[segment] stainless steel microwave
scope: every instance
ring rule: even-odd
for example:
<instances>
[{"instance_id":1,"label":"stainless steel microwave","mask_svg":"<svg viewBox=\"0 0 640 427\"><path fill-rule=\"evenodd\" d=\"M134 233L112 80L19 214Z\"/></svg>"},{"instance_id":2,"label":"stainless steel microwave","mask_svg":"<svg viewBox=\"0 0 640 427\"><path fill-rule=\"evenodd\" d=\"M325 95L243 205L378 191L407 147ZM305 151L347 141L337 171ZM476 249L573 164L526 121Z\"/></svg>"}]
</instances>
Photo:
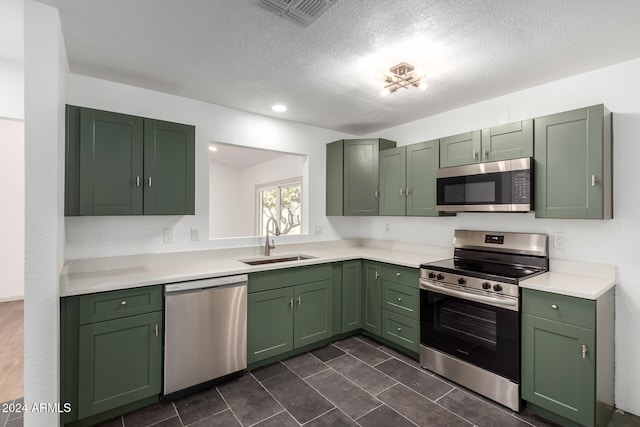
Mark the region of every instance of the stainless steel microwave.
<instances>
[{"instance_id":1,"label":"stainless steel microwave","mask_svg":"<svg viewBox=\"0 0 640 427\"><path fill-rule=\"evenodd\" d=\"M452 167L442 168L437 171L437 210L447 212L528 212L533 210L533 163L530 157L517 159Z\"/></svg>"}]
</instances>

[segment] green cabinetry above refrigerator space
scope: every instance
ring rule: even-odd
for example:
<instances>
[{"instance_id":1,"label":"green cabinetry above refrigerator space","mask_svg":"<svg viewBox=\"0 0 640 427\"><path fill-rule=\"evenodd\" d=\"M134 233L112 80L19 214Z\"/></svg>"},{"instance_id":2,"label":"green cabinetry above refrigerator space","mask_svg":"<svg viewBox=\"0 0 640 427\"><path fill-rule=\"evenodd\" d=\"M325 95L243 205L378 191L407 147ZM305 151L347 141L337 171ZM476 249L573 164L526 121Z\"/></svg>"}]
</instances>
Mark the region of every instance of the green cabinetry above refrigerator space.
<instances>
[{"instance_id":1,"label":"green cabinetry above refrigerator space","mask_svg":"<svg viewBox=\"0 0 640 427\"><path fill-rule=\"evenodd\" d=\"M195 214L195 130L193 126L68 105L66 112L65 216L128 215L157 214L170 215L184 215Z\"/></svg>"},{"instance_id":2,"label":"green cabinetry above refrigerator space","mask_svg":"<svg viewBox=\"0 0 640 427\"><path fill-rule=\"evenodd\" d=\"M380 196L379 215L418 216L438 216L439 214L436 208L436 174L439 163L439 141L435 140L380 151Z\"/></svg>"},{"instance_id":3,"label":"green cabinetry above refrigerator space","mask_svg":"<svg viewBox=\"0 0 640 427\"><path fill-rule=\"evenodd\" d=\"M357 139L355 140L342 140L327 144L326 204L326 215L340 215L373 216L378 215L379 209L378 203L379 197L379 151L395 147L395 142L383 139Z\"/></svg>"},{"instance_id":4,"label":"green cabinetry above refrigerator space","mask_svg":"<svg viewBox=\"0 0 640 427\"><path fill-rule=\"evenodd\" d=\"M603 105L598 105L541 117L535 119L535 194L536 218L609 219L613 217L612 186L612 150L611 115Z\"/></svg>"}]
</instances>

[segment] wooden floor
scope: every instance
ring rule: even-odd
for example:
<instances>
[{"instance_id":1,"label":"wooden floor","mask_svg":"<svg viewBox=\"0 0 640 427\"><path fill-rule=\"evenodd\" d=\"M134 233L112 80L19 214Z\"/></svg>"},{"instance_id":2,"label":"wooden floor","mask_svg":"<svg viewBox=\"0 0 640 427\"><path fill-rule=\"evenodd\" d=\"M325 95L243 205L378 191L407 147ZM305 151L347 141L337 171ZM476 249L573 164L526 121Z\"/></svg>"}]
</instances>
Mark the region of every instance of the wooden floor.
<instances>
[{"instance_id":1,"label":"wooden floor","mask_svg":"<svg viewBox=\"0 0 640 427\"><path fill-rule=\"evenodd\" d=\"M24 305L22 300L17 301L0 302L0 402L6 402L19 398L23 396L23 375L24 367L23 344Z\"/></svg>"}]
</instances>

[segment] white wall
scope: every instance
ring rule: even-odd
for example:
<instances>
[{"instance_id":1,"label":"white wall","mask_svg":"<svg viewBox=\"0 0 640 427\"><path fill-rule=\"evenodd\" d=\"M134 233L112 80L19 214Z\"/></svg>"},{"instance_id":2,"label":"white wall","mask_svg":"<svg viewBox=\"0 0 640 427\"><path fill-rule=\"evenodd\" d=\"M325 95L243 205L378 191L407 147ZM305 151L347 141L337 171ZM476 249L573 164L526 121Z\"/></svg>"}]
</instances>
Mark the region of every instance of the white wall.
<instances>
[{"instance_id":1,"label":"white wall","mask_svg":"<svg viewBox=\"0 0 640 427\"><path fill-rule=\"evenodd\" d=\"M0 94L3 94L0 98L0 117L19 119L24 119L24 62L19 60L4 58L0 58Z\"/></svg>"},{"instance_id":2,"label":"white wall","mask_svg":"<svg viewBox=\"0 0 640 427\"><path fill-rule=\"evenodd\" d=\"M0 257L3 275L0 285L0 301L22 299L24 295L24 167L24 124L22 120L12 120L0 119L0 198L6 206L0 215L0 224L2 239L0 239Z\"/></svg>"},{"instance_id":3,"label":"white wall","mask_svg":"<svg viewBox=\"0 0 640 427\"><path fill-rule=\"evenodd\" d=\"M221 239L207 240L209 223L209 156L208 146L211 141L222 141L226 143L307 155L308 180L305 184L305 194L312 194L308 201L309 224L323 225L323 235L283 236L280 241L302 241L338 238L324 214L325 175L325 143L352 136L314 127L247 113L194 100L79 75L70 74L67 102L71 104L196 125L196 214L192 216L118 217L66 217L67 259L126 254L169 252L220 247L253 246L262 244L259 238ZM174 227L174 244L162 244L162 230L168 227ZM202 239L198 242L191 242L190 237L190 228L199 228Z\"/></svg>"},{"instance_id":4,"label":"white wall","mask_svg":"<svg viewBox=\"0 0 640 427\"><path fill-rule=\"evenodd\" d=\"M640 289L637 270L640 263L640 190L637 164L640 156L640 58L632 61L486 101L377 133L376 137L388 138L404 145L490 126L596 104L603 103L613 112L614 156L614 220L565 220L535 219L533 214L489 214L471 213L445 218L399 218L389 217L367 218L330 218L340 235L446 245L451 245L454 228L465 228L487 230L553 233L566 232L567 249L550 248L552 258L608 263L617 265L619 280L616 291L616 405L625 411L640 414L640 342L637 329L640 324ZM390 233L384 232L384 224L390 224Z\"/></svg>"},{"instance_id":5,"label":"white wall","mask_svg":"<svg viewBox=\"0 0 640 427\"><path fill-rule=\"evenodd\" d=\"M251 226L251 222L242 208L241 189L241 181L242 171L234 168L214 161L210 161L209 202L209 237L214 238L225 238L243 236L251 236L254 234Z\"/></svg>"},{"instance_id":6,"label":"white wall","mask_svg":"<svg viewBox=\"0 0 640 427\"><path fill-rule=\"evenodd\" d=\"M30 406L36 403L53 404L59 402L59 288L58 277L64 258L63 183L64 161L64 103L66 79L68 75L68 65L57 9L32 0L25 0L25 161L26 165L25 184L25 264L24 383L25 403ZM59 425L59 414L52 412L35 413L26 411L24 424L30 427L49 427Z\"/></svg>"}]
</instances>

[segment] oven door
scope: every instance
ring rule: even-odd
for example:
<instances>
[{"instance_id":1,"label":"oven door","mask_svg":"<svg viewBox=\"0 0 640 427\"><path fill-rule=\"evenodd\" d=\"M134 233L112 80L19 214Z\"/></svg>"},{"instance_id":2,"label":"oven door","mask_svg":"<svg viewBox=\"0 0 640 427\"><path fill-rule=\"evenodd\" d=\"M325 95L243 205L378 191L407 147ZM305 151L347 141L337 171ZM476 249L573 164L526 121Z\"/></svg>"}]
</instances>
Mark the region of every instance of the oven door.
<instances>
[{"instance_id":1,"label":"oven door","mask_svg":"<svg viewBox=\"0 0 640 427\"><path fill-rule=\"evenodd\" d=\"M465 295L465 291L453 286L437 284L430 281L421 280L420 301L420 328L421 344L434 349L511 380L516 383L520 383L520 319L517 298L503 298L477 294Z\"/></svg>"},{"instance_id":2,"label":"oven door","mask_svg":"<svg viewBox=\"0 0 640 427\"><path fill-rule=\"evenodd\" d=\"M477 211L527 212L532 210L531 179L530 158L453 167L439 169L437 173L437 210L450 212Z\"/></svg>"}]
</instances>

